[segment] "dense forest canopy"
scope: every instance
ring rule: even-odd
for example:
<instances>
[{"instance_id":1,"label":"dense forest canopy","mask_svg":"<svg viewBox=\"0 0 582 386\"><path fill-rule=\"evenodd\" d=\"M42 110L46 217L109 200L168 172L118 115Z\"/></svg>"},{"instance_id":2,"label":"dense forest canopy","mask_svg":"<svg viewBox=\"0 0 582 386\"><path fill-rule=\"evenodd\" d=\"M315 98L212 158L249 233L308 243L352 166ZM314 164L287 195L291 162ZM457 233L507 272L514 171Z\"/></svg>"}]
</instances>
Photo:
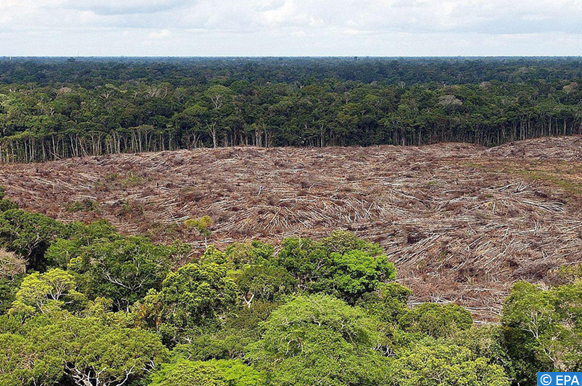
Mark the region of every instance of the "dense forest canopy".
<instances>
[{"instance_id":1,"label":"dense forest canopy","mask_svg":"<svg viewBox=\"0 0 582 386\"><path fill-rule=\"evenodd\" d=\"M359 58L0 58L0 157L3 162L43 161L73 156L179 149L206 146L305 146L352 145L365 146L382 144L417 145L448 141L472 142L489 146L509 141L543 136L579 134L582 129L582 58Z\"/></svg>"},{"instance_id":2,"label":"dense forest canopy","mask_svg":"<svg viewBox=\"0 0 582 386\"><path fill-rule=\"evenodd\" d=\"M425 57L412 58L360 57L275 57L255 58L249 57L138 58L124 57L52 58L0 57L0 83L10 84L23 83L36 83L41 86L60 84L77 84L86 88L117 82L167 82L176 87L210 83L217 78L223 78L226 82L245 81L259 84L300 82L306 84L331 79L364 83L377 82L396 85L402 82L407 84L436 82L442 84L464 84L495 80L503 82L519 83L531 81L541 81L572 80L582 78L582 58L576 57L453 57L447 58Z\"/></svg>"}]
</instances>

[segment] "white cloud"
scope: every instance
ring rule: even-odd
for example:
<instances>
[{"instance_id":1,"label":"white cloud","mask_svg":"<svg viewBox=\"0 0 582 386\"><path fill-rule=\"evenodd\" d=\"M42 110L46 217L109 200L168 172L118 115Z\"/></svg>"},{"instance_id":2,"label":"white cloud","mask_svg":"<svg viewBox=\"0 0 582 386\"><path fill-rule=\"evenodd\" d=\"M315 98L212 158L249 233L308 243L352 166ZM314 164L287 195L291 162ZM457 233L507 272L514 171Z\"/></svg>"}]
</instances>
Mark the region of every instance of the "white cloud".
<instances>
[{"instance_id":1,"label":"white cloud","mask_svg":"<svg viewBox=\"0 0 582 386\"><path fill-rule=\"evenodd\" d=\"M168 37L171 35L171 31L166 29L165 29L158 32L151 32L149 35L150 38L156 39L160 39Z\"/></svg>"},{"instance_id":2,"label":"white cloud","mask_svg":"<svg viewBox=\"0 0 582 386\"><path fill-rule=\"evenodd\" d=\"M548 55L559 54L582 55L582 24L577 20L582 12L582 0L273 0L0 0L0 55L67 55L78 52L83 55L341 55L468 55L515 54ZM162 45L150 44L145 47L134 47L134 41L153 40L164 40ZM111 44L111 36L116 36L115 44Z\"/></svg>"},{"instance_id":3,"label":"white cloud","mask_svg":"<svg viewBox=\"0 0 582 386\"><path fill-rule=\"evenodd\" d=\"M81 10L89 10L98 14L109 15L136 14L142 14L155 13L169 10L192 3L185 0L149 0L145 1L141 0L67 0L63 5L69 8Z\"/></svg>"}]
</instances>

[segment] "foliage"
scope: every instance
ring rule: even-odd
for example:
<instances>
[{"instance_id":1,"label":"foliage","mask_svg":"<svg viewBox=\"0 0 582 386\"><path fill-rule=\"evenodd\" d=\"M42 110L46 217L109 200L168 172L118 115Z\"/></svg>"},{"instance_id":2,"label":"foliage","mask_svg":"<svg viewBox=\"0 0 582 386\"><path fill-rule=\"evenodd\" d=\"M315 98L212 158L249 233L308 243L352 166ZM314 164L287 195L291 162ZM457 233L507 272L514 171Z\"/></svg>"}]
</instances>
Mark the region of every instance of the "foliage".
<instances>
[{"instance_id":1,"label":"foliage","mask_svg":"<svg viewBox=\"0 0 582 386\"><path fill-rule=\"evenodd\" d=\"M18 209L18 204L8 199L0 199L0 212L6 211L14 209Z\"/></svg>"},{"instance_id":2,"label":"foliage","mask_svg":"<svg viewBox=\"0 0 582 386\"><path fill-rule=\"evenodd\" d=\"M167 351L156 336L146 331L104 325L94 318L83 318L69 317L64 319L55 321L50 325L31 330L28 336L34 340L38 346L37 350L43 353L44 357L60 357L64 373L79 385L85 385L89 382L98 382L103 385L118 385L124 380L130 380L140 376L151 369L167 355Z\"/></svg>"},{"instance_id":3,"label":"foliage","mask_svg":"<svg viewBox=\"0 0 582 386\"><path fill-rule=\"evenodd\" d=\"M449 338L454 335L457 330L465 330L471 327L473 323L471 313L465 309L453 303L443 305L434 303L423 303L403 315L400 320L400 327L406 331L413 332L419 332L435 338Z\"/></svg>"},{"instance_id":4,"label":"foliage","mask_svg":"<svg viewBox=\"0 0 582 386\"><path fill-rule=\"evenodd\" d=\"M17 255L25 259L28 269L42 270L46 265L44 254L54 240L69 236L69 229L64 225L49 217L39 214L26 212L22 210L8 210L0 214L0 245L10 251L17 253Z\"/></svg>"},{"instance_id":5,"label":"foliage","mask_svg":"<svg viewBox=\"0 0 582 386\"><path fill-rule=\"evenodd\" d=\"M336 294L341 298L353 303L360 298L363 294L376 290L380 286L382 282L396 279L396 271L393 263L389 262L387 256L371 256L365 252L360 250L353 250L342 254L335 252L331 254L331 264L327 277L320 279L313 285L312 290L323 291L327 288L330 293Z\"/></svg>"},{"instance_id":6,"label":"foliage","mask_svg":"<svg viewBox=\"0 0 582 386\"><path fill-rule=\"evenodd\" d=\"M508 378L514 382L516 379L516 374L515 365L508 353L504 333L505 327L493 324L482 326L474 326L467 330L460 330L447 342L470 350L475 358L479 357L486 358L489 364L495 364L503 367Z\"/></svg>"},{"instance_id":7,"label":"foliage","mask_svg":"<svg viewBox=\"0 0 582 386\"><path fill-rule=\"evenodd\" d=\"M144 296L151 289L160 289L162 282L170 270L170 258L172 254L172 248L153 244L146 238L132 236L112 241L100 240L80 249L80 255L71 259L68 265L68 269L81 275L80 280L83 284L84 290L91 298L100 297L107 297L113 300L117 309L126 309L133 303Z\"/></svg>"},{"instance_id":8,"label":"foliage","mask_svg":"<svg viewBox=\"0 0 582 386\"><path fill-rule=\"evenodd\" d=\"M193 58L149 60L135 59L98 60L88 59L71 62L60 59L0 60L0 162L34 162L89 155L169 150L210 146L317 146L344 145L367 146L380 144L417 145L446 141L471 142L488 145L541 136L578 134L581 125L582 61L578 58L406 58L262 58L248 59ZM135 176L120 184L128 186L140 185L140 176ZM82 203L73 210L91 208Z\"/></svg>"},{"instance_id":9,"label":"foliage","mask_svg":"<svg viewBox=\"0 0 582 386\"><path fill-rule=\"evenodd\" d=\"M509 386L509 382L505 375L501 366L489 364L485 358L475 358L468 349L452 345L426 345L416 344L391 363L390 371L392 384L396 386L430 386L445 385L487 386L491 385L500 386Z\"/></svg>"},{"instance_id":10,"label":"foliage","mask_svg":"<svg viewBox=\"0 0 582 386\"><path fill-rule=\"evenodd\" d=\"M69 212L95 212L99 211L99 206L98 202L95 201L90 199L85 199L81 201L76 201L70 204L65 208Z\"/></svg>"},{"instance_id":11,"label":"foliage","mask_svg":"<svg viewBox=\"0 0 582 386\"><path fill-rule=\"evenodd\" d=\"M385 359L374 349L383 344L383 339L377 328L377 323L366 316L364 312L328 295L312 295L298 297L272 313L268 320L263 324L264 332L262 338L255 344L251 345L249 356L258 367L269 372L269 382L273 385L311 385L318 384L335 385L384 384Z\"/></svg>"},{"instance_id":12,"label":"foliage","mask_svg":"<svg viewBox=\"0 0 582 386\"><path fill-rule=\"evenodd\" d=\"M210 227L212 226L213 222L209 216L205 215L199 219L190 219L186 220L184 224L188 227L196 229L202 236L207 237L211 234Z\"/></svg>"},{"instance_id":13,"label":"foliage","mask_svg":"<svg viewBox=\"0 0 582 386\"><path fill-rule=\"evenodd\" d=\"M256 301L249 307L242 307L237 310L236 314L231 316L227 321L224 327L220 331L202 334L193 338L188 344L179 344L174 348L174 352L187 359L192 360L229 359L239 359L243 358L247 346L260 338L261 334L260 326L280 304L260 301Z\"/></svg>"},{"instance_id":14,"label":"foliage","mask_svg":"<svg viewBox=\"0 0 582 386\"><path fill-rule=\"evenodd\" d=\"M249 307L239 307L236 312L227 322L225 326L228 330L242 332L257 339L259 337L262 323L267 320L271 313L277 309L288 300L287 298L280 302L274 302L256 301Z\"/></svg>"},{"instance_id":15,"label":"foliage","mask_svg":"<svg viewBox=\"0 0 582 386\"><path fill-rule=\"evenodd\" d=\"M558 276L566 282L568 283L572 283L576 281L582 280L582 263L574 266L567 266L561 267L558 271Z\"/></svg>"},{"instance_id":16,"label":"foliage","mask_svg":"<svg viewBox=\"0 0 582 386\"><path fill-rule=\"evenodd\" d=\"M335 231L328 237L322 239L321 243L324 249L330 254L336 253L340 255L344 255L347 253L354 251L360 251L365 253L369 256L380 256L384 255L384 249L378 244L372 243L357 237L352 233L344 231Z\"/></svg>"},{"instance_id":17,"label":"foliage","mask_svg":"<svg viewBox=\"0 0 582 386\"><path fill-rule=\"evenodd\" d=\"M60 269L53 269L41 274L35 272L25 277L16 296L10 312L16 314L33 314L38 312L45 313L57 308L62 308L66 306L72 309L84 300L84 296L76 290L77 286L73 276L67 272Z\"/></svg>"},{"instance_id":18,"label":"foliage","mask_svg":"<svg viewBox=\"0 0 582 386\"><path fill-rule=\"evenodd\" d=\"M0 212L1 212L13 209L18 209L18 205L14 202L10 200L5 198L5 194L6 190L5 187L0 185Z\"/></svg>"},{"instance_id":19,"label":"foliage","mask_svg":"<svg viewBox=\"0 0 582 386\"><path fill-rule=\"evenodd\" d=\"M253 342L256 337L243 330L239 331L231 329L227 329L214 333L202 334L193 338L190 343L176 345L173 352L187 359L192 360L205 361L213 359L238 359L243 358L246 346Z\"/></svg>"},{"instance_id":20,"label":"foliage","mask_svg":"<svg viewBox=\"0 0 582 386\"><path fill-rule=\"evenodd\" d=\"M79 318L64 312L56 312L28 320L19 334L0 334L0 341L4 342L3 347L12 354L7 358L0 357L0 361L9 361L2 364L0 377L16 385L18 380L28 380L19 384L74 384L84 386L91 384L110 385L121 385L144 376L148 372L168 357L168 352L154 334L142 330L121 327L116 324L108 325L93 317Z\"/></svg>"},{"instance_id":21,"label":"foliage","mask_svg":"<svg viewBox=\"0 0 582 386\"><path fill-rule=\"evenodd\" d=\"M272 260L274 254L274 250L273 246L255 240L255 241L240 243L234 243L227 248L224 253L225 257L225 261L228 265L230 267L234 269L240 269L249 264L263 264Z\"/></svg>"},{"instance_id":22,"label":"foliage","mask_svg":"<svg viewBox=\"0 0 582 386\"><path fill-rule=\"evenodd\" d=\"M582 344L582 282L576 281L572 284L555 287L545 290L536 285L524 282L516 283L504 304L502 322L505 329L505 336L507 349L511 358L517 366L517 380L525 379L532 383L535 378L535 371L580 371L582 367L582 356L579 349Z\"/></svg>"},{"instance_id":23,"label":"foliage","mask_svg":"<svg viewBox=\"0 0 582 386\"><path fill-rule=\"evenodd\" d=\"M213 264L211 263L222 265L226 264L226 258L225 253L216 248L214 245L209 245L205 250L203 254L200 258L200 263L205 264Z\"/></svg>"},{"instance_id":24,"label":"foliage","mask_svg":"<svg viewBox=\"0 0 582 386\"><path fill-rule=\"evenodd\" d=\"M384 283L380 285L377 291L365 293L357 303L357 305L363 308L369 313L377 317L383 322L393 324L397 324L402 316L408 312L408 307L407 305L408 299L412 294L411 290L397 283L393 282L391 283Z\"/></svg>"},{"instance_id":25,"label":"foliage","mask_svg":"<svg viewBox=\"0 0 582 386\"><path fill-rule=\"evenodd\" d=\"M283 247L276 258L276 264L284 267L297 279L299 289L304 289L310 292L325 292L334 295L354 304L363 294L374 291L385 281L396 280L396 271L394 266L383 253L382 249L379 245L370 243L357 238L352 234L347 232L334 232L331 236L319 242L305 239L297 239L291 238L283 241Z\"/></svg>"},{"instance_id":26,"label":"foliage","mask_svg":"<svg viewBox=\"0 0 582 386\"><path fill-rule=\"evenodd\" d=\"M35 345L35 341L29 338L15 334L5 333L0 335L0 346L3 352L0 356L0 384L7 386L19 386L33 384L44 384L48 385L55 384L62 378L61 362L60 358L48 355L43 355Z\"/></svg>"},{"instance_id":27,"label":"foliage","mask_svg":"<svg viewBox=\"0 0 582 386\"><path fill-rule=\"evenodd\" d=\"M104 220L100 220L86 225L78 222L74 222L69 225L70 233L69 238L61 238L54 241L45 253L46 263L48 267L66 269L71 259L81 255L83 247L89 246L98 241L112 241L121 239L123 237L118 234L113 226L108 222Z\"/></svg>"},{"instance_id":28,"label":"foliage","mask_svg":"<svg viewBox=\"0 0 582 386\"><path fill-rule=\"evenodd\" d=\"M5 314L10 308L15 299L16 294L20 287L22 281L25 275L21 274L11 277L0 277L0 315Z\"/></svg>"},{"instance_id":29,"label":"foliage","mask_svg":"<svg viewBox=\"0 0 582 386\"><path fill-rule=\"evenodd\" d=\"M170 364L164 365L162 369L152 375L152 381L151 386L188 386L192 385L209 386L256 386L265 385L262 374L250 367L237 360L218 360L204 362L196 361L190 361L182 359Z\"/></svg>"},{"instance_id":30,"label":"foliage","mask_svg":"<svg viewBox=\"0 0 582 386\"><path fill-rule=\"evenodd\" d=\"M308 239L292 238L288 238L282 241L282 250L277 254L275 264L283 267L292 275L297 279L299 289L304 290L309 288L319 274L318 270L322 267L330 265L329 258L326 252L320 244L315 241Z\"/></svg>"},{"instance_id":31,"label":"foliage","mask_svg":"<svg viewBox=\"0 0 582 386\"><path fill-rule=\"evenodd\" d=\"M243 300L249 307L252 302L257 300L270 301L279 301L284 296L292 293L296 287L296 281L294 277L281 267L265 265L249 265L242 269L236 278L237 285L242 295Z\"/></svg>"},{"instance_id":32,"label":"foliage","mask_svg":"<svg viewBox=\"0 0 582 386\"><path fill-rule=\"evenodd\" d=\"M160 292L152 292L144 301L144 306L150 308L152 314L157 314L160 321L159 328L167 341L176 343L202 329L207 328L211 329L220 327L228 314L232 311L237 303L238 295L236 285L233 280L227 277L227 273L224 267L214 263L204 264L191 263L186 265L175 272L169 274L164 281Z\"/></svg>"},{"instance_id":33,"label":"foliage","mask_svg":"<svg viewBox=\"0 0 582 386\"><path fill-rule=\"evenodd\" d=\"M200 259L172 271L172 263L185 261L191 247L178 243L168 246L154 244L144 237L121 236L107 222L62 224L47 217L16 210L1 212L0 218L0 264L0 384L13 385L178 385L182 384L235 385L364 385L482 385L535 384L536 371L581 371L582 358L582 283L578 268L561 270L567 284L548 288L524 282L516 283L504 304L500 325L473 325L470 312L454 304L425 303L409 309L410 290L395 282L396 269L379 246L344 232L337 232L319 241L295 238L285 239L278 254L273 246L256 241L233 244L223 252L210 245ZM46 269L25 271L25 261Z\"/></svg>"}]
</instances>

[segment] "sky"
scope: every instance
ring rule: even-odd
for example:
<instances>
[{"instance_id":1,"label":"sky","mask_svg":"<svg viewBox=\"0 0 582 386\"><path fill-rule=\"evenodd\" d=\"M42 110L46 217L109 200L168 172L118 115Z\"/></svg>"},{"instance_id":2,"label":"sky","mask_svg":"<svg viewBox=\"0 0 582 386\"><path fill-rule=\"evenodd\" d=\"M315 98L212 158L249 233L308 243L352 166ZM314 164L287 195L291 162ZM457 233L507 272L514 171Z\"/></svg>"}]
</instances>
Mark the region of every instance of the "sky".
<instances>
[{"instance_id":1,"label":"sky","mask_svg":"<svg viewBox=\"0 0 582 386\"><path fill-rule=\"evenodd\" d=\"M289 0L0 0L0 56L499 56L582 56L582 0Z\"/></svg>"}]
</instances>

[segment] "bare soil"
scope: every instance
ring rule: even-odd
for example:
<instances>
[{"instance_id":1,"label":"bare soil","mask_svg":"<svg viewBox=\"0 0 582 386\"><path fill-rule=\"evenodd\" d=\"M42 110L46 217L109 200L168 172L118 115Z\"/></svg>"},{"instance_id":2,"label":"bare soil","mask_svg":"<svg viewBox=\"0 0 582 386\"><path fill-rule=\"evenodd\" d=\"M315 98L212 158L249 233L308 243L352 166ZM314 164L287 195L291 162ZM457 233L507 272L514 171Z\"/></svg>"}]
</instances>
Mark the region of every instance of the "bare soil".
<instances>
[{"instance_id":1,"label":"bare soil","mask_svg":"<svg viewBox=\"0 0 582 386\"><path fill-rule=\"evenodd\" d=\"M512 283L520 279L547 284L557 281L557 269L561 266L579 264L582 259L582 137L539 139L513 143L490 149L466 144L443 144L421 147L317 148L229 148L78 158L40 164L5 164L0 166L0 184L8 187L8 195L25 209L43 213L64 221L90 221L105 217L122 232L129 234L147 233L156 241L168 243L178 238L193 244L197 254L203 251L205 239L183 225L184 220L208 215L215 221L208 242L223 247L232 242L254 239L277 243L287 236L323 237L338 229L349 230L364 238L380 243L398 268L399 282L415 291L413 302L429 301L456 302L472 310L479 321L495 320Z\"/></svg>"}]
</instances>

